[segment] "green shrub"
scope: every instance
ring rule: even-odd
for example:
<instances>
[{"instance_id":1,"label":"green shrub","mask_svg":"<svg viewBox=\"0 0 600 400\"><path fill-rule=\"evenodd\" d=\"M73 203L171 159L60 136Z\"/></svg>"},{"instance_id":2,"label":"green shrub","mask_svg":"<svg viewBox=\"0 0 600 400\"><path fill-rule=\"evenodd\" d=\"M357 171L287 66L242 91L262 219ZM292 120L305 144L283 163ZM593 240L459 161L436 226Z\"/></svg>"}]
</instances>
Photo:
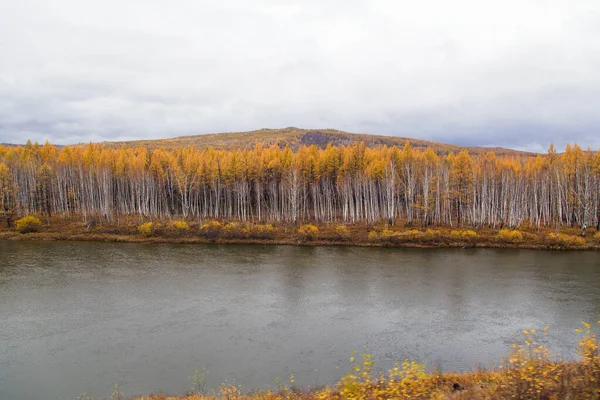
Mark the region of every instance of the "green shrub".
<instances>
[{"instance_id":1,"label":"green shrub","mask_svg":"<svg viewBox=\"0 0 600 400\"><path fill-rule=\"evenodd\" d=\"M511 243L515 244L523 242L523 235L521 232L517 231L512 231L508 229L501 229L497 236L498 241L502 242L503 243Z\"/></svg>"},{"instance_id":2,"label":"green shrub","mask_svg":"<svg viewBox=\"0 0 600 400\"><path fill-rule=\"evenodd\" d=\"M220 235L223 228L222 224L218 221L212 220L202 225L200 229L200 233L204 236L208 238L215 238L219 236Z\"/></svg>"},{"instance_id":3,"label":"green shrub","mask_svg":"<svg viewBox=\"0 0 600 400\"><path fill-rule=\"evenodd\" d=\"M15 223L16 230L23 234L28 233L34 232L38 232L41 226L41 221L35 217L30 215L17 220Z\"/></svg>"},{"instance_id":4,"label":"green shrub","mask_svg":"<svg viewBox=\"0 0 600 400\"><path fill-rule=\"evenodd\" d=\"M302 225L298 230L298 234L303 240L310 241L317 237L318 231L319 231L317 227L311 224L305 224L307 225Z\"/></svg>"},{"instance_id":5,"label":"green shrub","mask_svg":"<svg viewBox=\"0 0 600 400\"><path fill-rule=\"evenodd\" d=\"M155 227L154 223L150 222L149 222L141 224L137 227L138 233L144 236L150 236L154 233Z\"/></svg>"}]
</instances>

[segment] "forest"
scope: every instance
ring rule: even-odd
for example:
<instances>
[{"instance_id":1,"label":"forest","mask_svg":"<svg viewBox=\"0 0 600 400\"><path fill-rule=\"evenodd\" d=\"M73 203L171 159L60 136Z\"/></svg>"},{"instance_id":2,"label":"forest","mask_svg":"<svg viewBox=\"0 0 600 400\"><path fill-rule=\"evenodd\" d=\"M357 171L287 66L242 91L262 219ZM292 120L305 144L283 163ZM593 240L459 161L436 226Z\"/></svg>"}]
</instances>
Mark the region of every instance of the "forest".
<instances>
[{"instance_id":1,"label":"forest","mask_svg":"<svg viewBox=\"0 0 600 400\"><path fill-rule=\"evenodd\" d=\"M50 217L79 218L98 218L110 224L119 224L122 216L136 216L143 220L182 218L188 220L237 220L246 222L375 224L381 222L393 224L400 219L413 226L517 227L524 223L538 227L597 227L600 223L600 151L584 150L578 145L568 145L561 154L551 145L546 154L496 156L494 152L471 154L466 150L447 154L413 148L407 140L404 146L378 146L371 149L362 142L344 146L299 146L296 151L288 147L255 145L252 149L219 150L190 147L170 149L135 147L112 148L99 144L60 147L28 143L17 147L0 146L0 215L9 226L15 218L33 214Z\"/></svg>"}]
</instances>

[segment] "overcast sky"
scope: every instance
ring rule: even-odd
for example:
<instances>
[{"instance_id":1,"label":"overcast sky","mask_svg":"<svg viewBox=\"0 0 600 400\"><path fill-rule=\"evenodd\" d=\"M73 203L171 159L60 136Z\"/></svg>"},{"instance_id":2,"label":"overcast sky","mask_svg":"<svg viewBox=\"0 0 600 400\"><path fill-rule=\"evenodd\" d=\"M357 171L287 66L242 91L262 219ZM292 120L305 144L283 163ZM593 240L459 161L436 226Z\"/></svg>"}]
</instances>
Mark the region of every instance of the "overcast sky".
<instances>
[{"instance_id":1,"label":"overcast sky","mask_svg":"<svg viewBox=\"0 0 600 400\"><path fill-rule=\"evenodd\" d=\"M451 0L368 0L240 1L158 0L0 0L0 142L22 143L29 139L64 144L92 141L157 138L206 133L287 127L332 128L354 132L405 136L468 145L490 145L544 151L552 141L561 149L567 141L600 148L600 2L596 0Z\"/></svg>"}]
</instances>

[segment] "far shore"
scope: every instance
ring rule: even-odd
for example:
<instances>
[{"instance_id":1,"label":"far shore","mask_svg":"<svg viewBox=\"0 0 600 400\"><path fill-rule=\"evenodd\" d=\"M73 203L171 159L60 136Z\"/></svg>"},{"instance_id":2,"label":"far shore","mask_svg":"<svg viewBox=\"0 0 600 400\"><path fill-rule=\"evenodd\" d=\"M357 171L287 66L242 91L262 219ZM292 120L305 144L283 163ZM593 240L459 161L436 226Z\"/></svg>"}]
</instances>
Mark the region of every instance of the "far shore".
<instances>
[{"instance_id":1,"label":"far shore","mask_svg":"<svg viewBox=\"0 0 600 400\"><path fill-rule=\"evenodd\" d=\"M329 246L391 247L404 248L502 248L556 250L600 250L600 233L589 229L584 237L578 228L562 228L557 234L556 229L545 228L541 229L522 227L515 229L495 229L491 228L471 229L464 227L416 227L401 223L393 225L341 225L283 224L277 225L211 221L200 224L180 221L135 223L131 221L125 224L87 224L75 219L68 220L56 218L42 223L31 232L21 233L13 226L9 229L4 223L0 230L0 240L31 241L83 241L184 244L235 244Z\"/></svg>"}]
</instances>

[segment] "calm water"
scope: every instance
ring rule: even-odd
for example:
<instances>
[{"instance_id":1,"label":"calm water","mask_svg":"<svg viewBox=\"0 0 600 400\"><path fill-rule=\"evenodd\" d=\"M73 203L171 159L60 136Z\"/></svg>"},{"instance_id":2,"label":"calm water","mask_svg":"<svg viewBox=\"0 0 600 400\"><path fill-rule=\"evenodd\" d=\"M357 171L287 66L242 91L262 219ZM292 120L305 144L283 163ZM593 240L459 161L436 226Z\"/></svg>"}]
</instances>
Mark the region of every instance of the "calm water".
<instances>
[{"instance_id":1,"label":"calm water","mask_svg":"<svg viewBox=\"0 0 600 400\"><path fill-rule=\"evenodd\" d=\"M207 386L212 389L225 380L241 383L245 389L276 385L276 376L286 383L292 372L298 385L311 386L334 382L349 369L348 359L354 349L361 351L367 346L376 359L376 368L387 369L400 359L413 358L447 370L471 369L477 364L497 363L516 333L522 329L551 325L549 343L555 351L571 356L578 336L574 331L581 320L597 321L600 313L600 255L596 252L556 252L513 250L449 250L266 246L173 245L97 243L25 243L0 241L0 400L72 399L85 392L97 397L109 397L115 381L126 395L162 391L179 395L192 387L187 377L205 366L209 371Z\"/></svg>"}]
</instances>

